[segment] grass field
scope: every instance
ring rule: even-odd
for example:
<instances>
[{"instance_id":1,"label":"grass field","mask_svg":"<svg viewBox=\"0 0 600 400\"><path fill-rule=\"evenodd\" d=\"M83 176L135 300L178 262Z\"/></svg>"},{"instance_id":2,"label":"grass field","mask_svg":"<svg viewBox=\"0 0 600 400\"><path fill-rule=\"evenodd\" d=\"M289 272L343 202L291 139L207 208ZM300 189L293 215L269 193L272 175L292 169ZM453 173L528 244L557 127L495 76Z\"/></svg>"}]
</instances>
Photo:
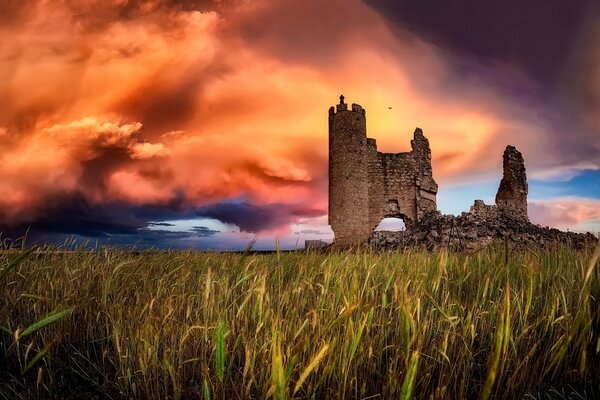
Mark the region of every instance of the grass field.
<instances>
[{"instance_id":1,"label":"grass field","mask_svg":"<svg viewBox=\"0 0 600 400\"><path fill-rule=\"evenodd\" d=\"M529 251L507 255L500 248L471 255L417 252L386 253L350 252L334 254L295 252L267 254L228 254L175 251L133 253L115 249L66 252L0 252L0 398L134 398L138 399L327 398L394 399L531 398L598 398L600 394L600 337L598 252L559 248L542 252Z\"/></svg>"}]
</instances>

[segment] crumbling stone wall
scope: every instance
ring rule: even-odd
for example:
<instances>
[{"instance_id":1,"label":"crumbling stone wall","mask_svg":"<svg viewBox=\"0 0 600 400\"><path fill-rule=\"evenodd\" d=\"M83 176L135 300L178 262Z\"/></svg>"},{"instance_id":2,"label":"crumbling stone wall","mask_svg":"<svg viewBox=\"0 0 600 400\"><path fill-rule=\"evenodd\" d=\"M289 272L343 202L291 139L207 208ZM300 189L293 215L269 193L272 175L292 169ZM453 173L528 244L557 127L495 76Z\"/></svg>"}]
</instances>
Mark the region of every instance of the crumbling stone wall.
<instances>
[{"instance_id":1,"label":"crumbling stone wall","mask_svg":"<svg viewBox=\"0 0 600 400\"><path fill-rule=\"evenodd\" d=\"M335 243L345 245L365 242L382 219L388 217L398 217L403 219L408 230L416 227L425 214L436 211L436 201L437 185L432 176L431 153L428 141L421 129L417 128L411 141L412 151L394 154L384 153L377 151L376 139L367 138L366 125L366 111L360 106L353 103L349 111L342 95L339 104L329 109L329 222L335 235Z\"/></svg>"},{"instance_id":2,"label":"crumbling stone wall","mask_svg":"<svg viewBox=\"0 0 600 400\"><path fill-rule=\"evenodd\" d=\"M507 146L503 155L503 176L495 200L496 204L505 214L509 214L516 217L520 217L528 220L527 204L528 184L527 185L526 171L522 154L513 146Z\"/></svg>"},{"instance_id":3,"label":"crumbling stone wall","mask_svg":"<svg viewBox=\"0 0 600 400\"><path fill-rule=\"evenodd\" d=\"M469 211L458 216L442 215L439 211L429 212L421 218L417 227L408 232L376 232L369 237L369 245L381 249L395 249L404 247L449 248L462 251L476 251L497 242L510 243L511 248L528 247L546 248L560 244L580 248L597 245L598 240L593 234L562 232L556 229L536 225L529 222L527 212L527 181L523 157L514 146L507 146L503 158L503 175L497 195L495 205L487 205L481 200L475 200Z\"/></svg>"},{"instance_id":4,"label":"crumbling stone wall","mask_svg":"<svg viewBox=\"0 0 600 400\"><path fill-rule=\"evenodd\" d=\"M523 156L514 146L508 145L503 154L503 175L495 200L496 205L487 205L481 200L475 200L468 213L478 218L492 220L498 216L507 216L524 224L529 222L527 206L527 202L528 186Z\"/></svg>"}]
</instances>

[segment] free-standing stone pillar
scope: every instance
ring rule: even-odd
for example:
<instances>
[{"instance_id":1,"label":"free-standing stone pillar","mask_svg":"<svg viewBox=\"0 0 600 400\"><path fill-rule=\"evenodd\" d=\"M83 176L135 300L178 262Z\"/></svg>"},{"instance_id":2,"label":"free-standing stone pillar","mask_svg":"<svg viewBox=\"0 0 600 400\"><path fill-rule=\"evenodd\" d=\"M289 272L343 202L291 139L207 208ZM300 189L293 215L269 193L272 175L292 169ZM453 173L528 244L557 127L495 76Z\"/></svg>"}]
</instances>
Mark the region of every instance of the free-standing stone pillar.
<instances>
[{"instance_id":1,"label":"free-standing stone pillar","mask_svg":"<svg viewBox=\"0 0 600 400\"><path fill-rule=\"evenodd\" d=\"M503 176L495 200L497 205L503 213L516 217L520 217L528 220L527 203L528 186L523 156L515 147L510 145L506 147L503 156Z\"/></svg>"}]
</instances>

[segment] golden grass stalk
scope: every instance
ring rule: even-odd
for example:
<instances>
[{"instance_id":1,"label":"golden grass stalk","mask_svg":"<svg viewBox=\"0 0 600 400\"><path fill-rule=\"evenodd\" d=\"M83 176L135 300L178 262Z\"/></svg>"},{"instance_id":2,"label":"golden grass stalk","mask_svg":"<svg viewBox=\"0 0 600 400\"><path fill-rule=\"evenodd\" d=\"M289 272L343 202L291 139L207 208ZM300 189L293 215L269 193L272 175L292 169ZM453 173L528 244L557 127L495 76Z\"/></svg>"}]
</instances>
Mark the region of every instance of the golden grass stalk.
<instances>
[{"instance_id":1,"label":"golden grass stalk","mask_svg":"<svg viewBox=\"0 0 600 400\"><path fill-rule=\"evenodd\" d=\"M283 359L281 351L281 345L279 335L276 331L273 335L272 348L272 362L271 375L274 398L278 400L286 400L286 388L285 373L283 365Z\"/></svg>"},{"instance_id":2,"label":"golden grass stalk","mask_svg":"<svg viewBox=\"0 0 600 400\"><path fill-rule=\"evenodd\" d=\"M225 370L225 332L224 323L221 321L219 321L215 333L216 352L215 365L217 376L220 382L224 382L223 381Z\"/></svg>"},{"instance_id":3,"label":"golden grass stalk","mask_svg":"<svg viewBox=\"0 0 600 400\"><path fill-rule=\"evenodd\" d=\"M316 368L327 353L329 349L329 343L324 344L318 352L313 358L306 368L302 372L293 390L292 395L293 396L298 392L312 371Z\"/></svg>"},{"instance_id":4,"label":"golden grass stalk","mask_svg":"<svg viewBox=\"0 0 600 400\"><path fill-rule=\"evenodd\" d=\"M490 355L487 373L483 388L481 394L481 399L486 400L490 398L493 389L499 372L500 361L507 344L505 343L507 336L506 329L507 313L509 312L510 300L510 289L507 283L503 302L496 326L496 330L494 336L493 347Z\"/></svg>"}]
</instances>

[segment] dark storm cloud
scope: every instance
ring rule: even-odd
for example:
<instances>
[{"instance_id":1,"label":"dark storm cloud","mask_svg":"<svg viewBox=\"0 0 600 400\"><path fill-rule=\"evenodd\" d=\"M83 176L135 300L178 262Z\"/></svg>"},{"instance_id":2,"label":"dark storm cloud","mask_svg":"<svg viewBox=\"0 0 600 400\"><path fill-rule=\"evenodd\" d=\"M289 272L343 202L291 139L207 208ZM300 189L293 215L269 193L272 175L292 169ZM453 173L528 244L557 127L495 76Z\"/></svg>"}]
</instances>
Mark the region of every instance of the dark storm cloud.
<instances>
[{"instance_id":1,"label":"dark storm cloud","mask_svg":"<svg viewBox=\"0 0 600 400\"><path fill-rule=\"evenodd\" d=\"M297 206L279 203L271 204L253 204L245 202L223 202L199 208L196 212L198 216L214 218L224 223L229 223L238 226L242 232L255 232L279 228L301 217L318 217L326 214L326 210L313 209Z\"/></svg>"},{"instance_id":2,"label":"dark storm cloud","mask_svg":"<svg viewBox=\"0 0 600 400\"><path fill-rule=\"evenodd\" d=\"M105 237L111 234L136 234L140 228L144 228L147 224L144 219L137 217L133 206L122 202L112 202L94 205L83 196L79 194L66 194L48 198L45 205L38 211L38 215L29 221L15 224L5 221L0 221L0 230L7 236L12 237L19 236L29 229L32 236L38 237L47 234L73 234L88 237Z\"/></svg>"},{"instance_id":3,"label":"dark storm cloud","mask_svg":"<svg viewBox=\"0 0 600 400\"><path fill-rule=\"evenodd\" d=\"M211 237L218 231L203 232L193 231L179 231L157 230L141 229L134 235L113 235L107 240L100 242L114 245L116 244L120 245L141 247L174 248L189 247L191 241L202 238Z\"/></svg>"},{"instance_id":4,"label":"dark storm cloud","mask_svg":"<svg viewBox=\"0 0 600 400\"><path fill-rule=\"evenodd\" d=\"M369 5L392 23L410 31L452 52L485 60L505 62L524 70L532 78L550 86L564 78L563 74L571 63L579 61L582 56L580 42L586 39L590 25L598 16L599 4L596 0L546 0L532 1L510 0L503 1L475 0L433 1L413 0L393 1L365 0Z\"/></svg>"},{"instance_id":5,"label":"dark storm cloud","mask_svg":"<svg viewBox=\"0 0 600 400\"><path fill-rule=\"evenodd\" d=\"M9 225L0 224L1 238L17 239L26 235L28 243L34 244L55 243L59 244L64 242L67 237L75 237L100 243L147 246L149 247L162 245L167 246L174 240L200 236L193 232L178 232L146 229L149 225L153 226L157 223L150 223L143 217L138 214L139 210L129 204L118 202L99 205L91 205L84 199L80 197L74 197L70 199L64 199L53 207L49 207L46 214L41 216L27 224ZM156 212L152 214L173 214L161 208L163 213Z\"/></svg>"},{"instance_id":6,"label":"dark storm cloud","mask_svg":"<svg viewBox=\"0 0 600 400\"><path fill-rule=\"evenodd\" d=\"M83 193L59 193L47 198L45 203L25 220L14 222L6 218L0 213L0 230L4 237L16 238L28 231L29 237L43 241L45 238L58 236L64 238L66 234L92 238L106 238L112 235L140 235L147 231L148 226L168 226L161 221L190 218L194 215L192 210L184 206L184 197L180 194L175 194L171 200L165 203L149 204L140 206L123 201L108 201L101 203L92 203Z\"/></svg>"},{"instance_id":7,"label":"dark storm cloud","mask_svg":"<svg viewBox=\"0 0 600 400\"><path fill-rule=\"evenodd\" d=\"M113 201L100 204L93 204L80 194L64 194L48 199L43 209L38 210L38 215L27 222L11 224L4 220L0 213L0 230L2 237L15 239L27 233L29 240L35 242L62 242L67 235L75 235L83 238L102 239L110 238L115 243L143 243L147 245L157 244L162 240L171 241L177 239L210 237L220 232L204 226L195 226L188 232L176 232L167 230L147 229L151 227L169 227L174 225L163 221L169 221L202 217L214 218L224 223L237 225L241 231L254 233L264 230L281 228L296 219L307 217L324 215L325 211L284 204L255 204L243 201L217 203L198 208L185 205L184 197L174 197L169 203L153 204L140 206L121 201Z\"/></svg>"},{"instance_id":8,"label":"dark storm cloud","mask_svg":"<svg viewBox=\"0 0 600 400\"><path fill-rule=\"evenodd\" d=\"M209 237L214 235L220 231L213 230L207 227L203 226L195 226L191 228L191 230L196 236L203 237Z\"/></svg>"}]
</instances>

